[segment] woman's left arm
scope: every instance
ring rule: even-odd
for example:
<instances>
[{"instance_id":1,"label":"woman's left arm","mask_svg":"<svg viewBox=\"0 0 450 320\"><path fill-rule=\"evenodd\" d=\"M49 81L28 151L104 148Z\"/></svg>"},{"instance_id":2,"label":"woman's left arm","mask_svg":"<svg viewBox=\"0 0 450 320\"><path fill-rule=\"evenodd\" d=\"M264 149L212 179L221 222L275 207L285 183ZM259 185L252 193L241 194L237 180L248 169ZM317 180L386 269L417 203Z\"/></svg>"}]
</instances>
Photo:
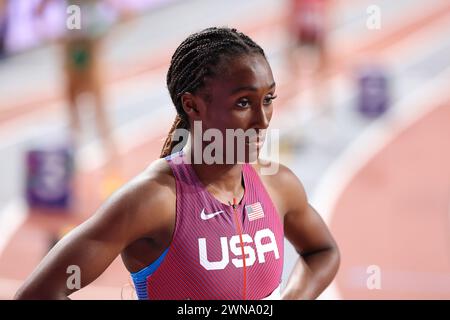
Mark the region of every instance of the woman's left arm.
<instances>
[{"instance_id":1,"label":"woman's left arm","mask_svg":"<svg viewBox=\"0 0 450 320\"><path fill-rule=\"evenodd\" d=\"M285 235L300 255L292 271L282 295L282 299L314 299L318 297L332 281L337 273L340 261L340 255L337 245L326 225L320 216L316 211L308 202L305 191L300 181L287 167L283 179L286 182L283 189L285 195L284 200L287 205L286 212L284 219L284 227Z\"/></svg>"}]
</instances>

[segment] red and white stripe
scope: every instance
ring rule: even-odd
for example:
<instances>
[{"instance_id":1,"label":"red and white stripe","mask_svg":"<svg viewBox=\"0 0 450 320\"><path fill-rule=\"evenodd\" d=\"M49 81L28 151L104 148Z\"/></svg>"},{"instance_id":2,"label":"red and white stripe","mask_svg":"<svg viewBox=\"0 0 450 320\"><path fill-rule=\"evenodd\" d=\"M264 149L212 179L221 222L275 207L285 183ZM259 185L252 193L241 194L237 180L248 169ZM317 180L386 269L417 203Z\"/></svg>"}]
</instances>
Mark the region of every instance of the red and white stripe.
<instances>
[{"instance_id":1,"label":"red and white stripe","mask_svg":"<svg viewBox=\"0 0 450 320\"><path fill-rule=\"evenodd\" d=\"M251 221L264 217L264 212L260 203L261 202L256 202L256 203L246 206L246 211L250 222Z\"/></svg>"}]
</instances>

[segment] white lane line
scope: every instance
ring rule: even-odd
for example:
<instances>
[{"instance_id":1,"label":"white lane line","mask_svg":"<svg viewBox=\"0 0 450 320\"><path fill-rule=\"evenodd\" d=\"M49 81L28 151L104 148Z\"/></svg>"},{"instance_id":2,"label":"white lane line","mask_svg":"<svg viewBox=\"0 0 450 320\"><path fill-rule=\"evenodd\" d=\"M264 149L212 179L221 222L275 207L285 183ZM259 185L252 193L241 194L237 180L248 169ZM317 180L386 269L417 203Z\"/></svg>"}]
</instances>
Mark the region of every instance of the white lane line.
<instances>
[{"instance_id":1,"label":"white lane line","mask_svg":"<svg viewBox=\"0 0 450 320\"><path fill-rule=\"evenodd\" d=\"M63 100L53 103L43 110L38 108L34 111L21 116L15 117L0 127L0 149L6 148L32 140L36 135L43 136L62 129L67 126L66 113L66 102ZM116 103L118 105L117 109L125 109L135 102L139 102L143 98L147 99L151 101L155 99L159 101L163 95L160 89L163 89L164 77L163 72L155 73L153 72L142 75L125 82L114 83L107 86L106 90L107 102L111 101L115 102L113 108L107 108L110 114L114 111ZM147 95L142 93L148 92Z\"/></svg>"},{"instance_id":2,"label":"white lane line","mask_svg":"<svg viewBox=\"0 0 450 320\"><path fill-rule=\"evenodd\" d=\"M404 130L433 110L442 102L448 99L448 88L450 77L450 66L435 77L424 84L416 91L408 95L391 108L386 116L375 121L349 146L327 170L320 181L318 186L311 197L311 203L320 213L325 222L329 225L331 221L333 212L338 200L348 185L360 170L383 148L390 143ZM339 299L340 296L334 281L327 290L326 289L319 299Z\"/></svg>"},{"instance_id":3,"label":"white lane line","mask_svg":"<svg viewBox=\"0 0 450 320\"><path fill-rule=\"evenodd\" d=\"M163 130L169 130L171 122L175 117L175 111L167 108L161 108L156 111L129 122L119 127L114 130L114 138L118 146L119 154L124 155L134 148L142 145L165 132ZM77 163L79 163L80 170L84 172L92 171L100 168L105 165L107 159L102 151L101 145L99 140L95 139L82 147L77 155ZM163 141L160 144L162 148Z\"/></svg>"},{"instance_id":4,"label":"white lane line","mask_svg":"<svg viewBox=\"0 0 450 320\"><path fill-rule=\"evenodd\" d=\"M18 228L23 224L27 217L27 207L25 203L22 199L18 198L10 202L4 207L0 211L0 259L5 248L9 241L15 233Z\"/></svg>"}]
</instances>

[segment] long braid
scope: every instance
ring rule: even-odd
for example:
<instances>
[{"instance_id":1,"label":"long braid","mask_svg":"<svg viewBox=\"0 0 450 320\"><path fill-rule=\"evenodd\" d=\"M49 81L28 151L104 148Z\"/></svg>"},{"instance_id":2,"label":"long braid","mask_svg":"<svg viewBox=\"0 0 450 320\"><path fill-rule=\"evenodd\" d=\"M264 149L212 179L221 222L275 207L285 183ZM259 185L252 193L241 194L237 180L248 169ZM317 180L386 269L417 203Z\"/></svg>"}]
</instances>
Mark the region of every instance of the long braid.
<instances>
[{"instance_id":1,"label":"long braid","mask_svg":"<svg viewBox=\"0 0 450 320\"><path fill-rule=\"evenodd\" d=\"M263 49L247 36L233 28L221 27L222 28L212 27L193 34L184 40L175 51L172 57L166 80L171 99L177 111L177 115L166 139L162 149L160 157L165 157L170 154L177 141L173 141L173 135L177 129L190 129L188 115L184 112L180 97L186 92L194 93L204 86L205 78L214 76L217 68L223 57L231 57L243 54L257 53L265 57Z\"/></svg>"}]
</instances>

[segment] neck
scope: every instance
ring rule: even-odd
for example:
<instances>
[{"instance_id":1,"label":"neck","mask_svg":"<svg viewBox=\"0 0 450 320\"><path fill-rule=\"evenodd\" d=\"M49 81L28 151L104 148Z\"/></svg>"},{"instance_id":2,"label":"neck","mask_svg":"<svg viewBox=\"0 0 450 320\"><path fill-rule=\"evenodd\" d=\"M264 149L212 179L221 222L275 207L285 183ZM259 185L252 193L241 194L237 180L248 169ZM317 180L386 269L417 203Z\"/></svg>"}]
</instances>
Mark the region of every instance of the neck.
<instances>
[{"instance_id":1,"label":"neck","mask_svg":"<svg viewBox=\"0 0 450 320\"><path fill-rule=\"evenodd\" d=\"M242 181L242 171L243 167L242 164L207 164L203 163L195 164L192 149L193 151L192 145L188 144L184 149L186 156L190 159L192 166L198 177L208 191L225 203L229 201L232 203L233 198L236 198L238 203L244 194L244 189Z\"/></svg>"}]
</instances>

